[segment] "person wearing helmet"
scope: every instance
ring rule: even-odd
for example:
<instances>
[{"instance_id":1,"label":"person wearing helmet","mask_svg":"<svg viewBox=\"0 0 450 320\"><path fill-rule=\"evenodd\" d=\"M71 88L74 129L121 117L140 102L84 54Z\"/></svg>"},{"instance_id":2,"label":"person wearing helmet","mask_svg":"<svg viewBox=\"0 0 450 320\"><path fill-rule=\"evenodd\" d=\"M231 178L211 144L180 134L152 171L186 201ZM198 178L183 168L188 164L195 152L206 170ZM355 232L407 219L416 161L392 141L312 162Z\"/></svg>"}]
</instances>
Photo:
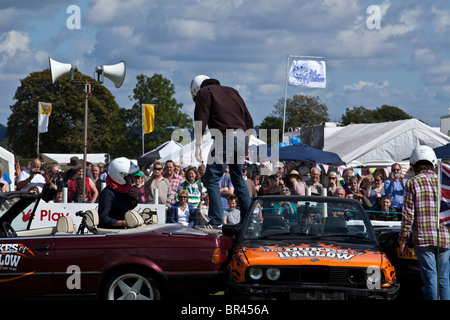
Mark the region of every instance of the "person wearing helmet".
<instances>
[{"instance_id":1,"label":"person wearing helmet","mask_svg":"<svg viewBox=\"0 0 450 320\"><path fill-rule=\"evenodd\" d=\"M410 162L416 175L407 181L405 188L401 228L398 241L400 251L405 253L406 247L406 242L412 231L414 246L414 250L421 269L421 275L424 285L422 289L423 296L425 300L446 300L450 299L449 281L450 265L449 261L450 255L450 234L448 228L439 224L439 209L438 204L439 198L438 177L434 170L436 166L437 162L436 156L432 148L425 146L418 146L413 151L410 158Z\"/></svg>"},{"instance_id":2,"label":"person wearing helmet","mask_svg":"<svg viewBox=\"0 0 450 320\"><path fill-rule=\"evenodd\" d=\"M248 190L242 176L242 170L244 158L248 151L248 138L245 131L254 128L253 120L240 94L233 88L221 85L217 79L212 79L204 75L199 75L192 80L190 89L195 105L194 115L195 127L194 131L195 139L195 158L199 163L203 163L201 152L201 142L207 126L215 140L208 159L203 180L204 185L207 189L210 201L208 215L210 219L208 227L220 230L222 222L222 204L219 183L228 164L230 171L230 177L236 193L241 214L245 214L250 206L251 200Z\"/></svg>"},{"instance_id":3,"label":"person wearing helmet","mask_svg":"<svg viewBox=\"0 0 450 320\"><path fill-rule=\"evenodd\" d=\"M99 198L99 204L98 208L99 216L99 228L122 228L127 227L125 217L125 213L129 210L133 209L138 203L137 199L138 193L136 188L132 188L133 177L135 173L139 172L139 167L130 160L124 157L120 157L112 160L109 165L108 174L106 178L106 186L102 191Z\"/></svg>"}]
</instances>

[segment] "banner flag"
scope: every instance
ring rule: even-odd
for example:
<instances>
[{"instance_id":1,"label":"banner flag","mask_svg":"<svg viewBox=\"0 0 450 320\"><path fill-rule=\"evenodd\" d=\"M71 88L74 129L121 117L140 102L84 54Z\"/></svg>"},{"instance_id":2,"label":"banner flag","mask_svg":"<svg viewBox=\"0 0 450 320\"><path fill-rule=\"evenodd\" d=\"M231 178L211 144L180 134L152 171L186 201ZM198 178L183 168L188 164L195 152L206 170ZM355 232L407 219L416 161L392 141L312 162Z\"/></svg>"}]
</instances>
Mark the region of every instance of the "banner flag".
<instances>
[{"instance_id":1,"label":"banner flag","mask_svg":"<svg viewBox=\"0 0 450 320\"><path fill-rule=\"evenodd\" d=\"M154 120L155 116L154 109L154 105L147 104L143 104L144 114L143 119L144 117L144 134L145 134L153 132L154 128Z\"/></svg>"},{"instance_id":2,"label":"banner flag","mask_svg":"<svg viewBox=\"0 0 450 320\"><path fill-rule=\"evenodd\" d=\"M290 68L288 80L289 85L295 86L299 86L313 88L326 88L326 66L325 61L307 60L293 60Z\"/></svg>"},{"instance_id":3,"label":"banner flag","mask_svg":"<svg viewBox=\"0 0 450 320\"><path fill-rule=\"evenodd\" d=\"M440 180L440 184L439 188L440 192L440 208L439 221L440 225L446 226L450 226L450 165L440 162Z\"/></svg>"},{"instance_id":4,"label":"banner flag","mask_svg":"<svg viewBox=\"0 0 450 320\"><path fill-rule=\"evenodd\" d=\"M49 116L50 116L52 108L52 104L50 103L43 102L39 102L39 107L38 128L38 132L40 133L44 133L48 131Z\"/></svg>"}]
</instances>

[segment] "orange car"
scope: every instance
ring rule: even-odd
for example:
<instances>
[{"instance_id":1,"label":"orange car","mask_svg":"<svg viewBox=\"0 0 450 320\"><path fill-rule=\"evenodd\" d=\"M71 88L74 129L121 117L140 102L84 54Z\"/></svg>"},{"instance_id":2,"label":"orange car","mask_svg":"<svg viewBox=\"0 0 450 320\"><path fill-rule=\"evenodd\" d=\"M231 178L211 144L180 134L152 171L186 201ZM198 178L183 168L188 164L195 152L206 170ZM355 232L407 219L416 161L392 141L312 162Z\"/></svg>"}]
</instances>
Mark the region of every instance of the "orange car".
<instances>
[{"instance_id":1,"label":"orange car","mask_svg":"<svg viewBox=\"0 0 450 320\"><path fill-rule=\"evenodd\" d=\"M227 294L232 298L295 299L351 299L358 298L395 299L400 288L396 281L396 270L381 249L371 224L360 203L356 200L331 197L285 196L259 196L253 203L250 212L239 226L224 226L224 233L234 238L233 255L229 264L230 277L227 287Z\"/></svg>"}]
</instances>

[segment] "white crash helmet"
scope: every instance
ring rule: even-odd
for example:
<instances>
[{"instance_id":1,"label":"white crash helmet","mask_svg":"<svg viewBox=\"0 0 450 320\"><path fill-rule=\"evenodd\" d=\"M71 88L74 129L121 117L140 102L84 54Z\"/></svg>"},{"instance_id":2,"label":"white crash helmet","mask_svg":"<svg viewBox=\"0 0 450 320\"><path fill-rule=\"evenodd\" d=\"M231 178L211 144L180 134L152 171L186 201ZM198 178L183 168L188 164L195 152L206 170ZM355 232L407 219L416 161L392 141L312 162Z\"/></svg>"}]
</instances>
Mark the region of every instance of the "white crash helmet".
<instances>
[{"instance_id":1,"label":"white crash helmet","mask_svg":"<svg viewBox=\"0 0 450 320\"><path fill-rule=\"evenodd\" d=\"M198 75L191 81L190 90L191 94L194 101L198 91L200 90L202 82L207 79L211 79L208 76L204 75Z\"/></svg>"},{"instance_id":2,"label":"white crash helmet","mask_svg":"<svg viewBox=\"0 0 450 320\"><path fill-rule=\"evenodd\" d=\"M109 175L112 180L120 185L125 185L126 183L125 176L139 172L139 167L130 160L125 157L120 157L115 159L110 162L108 172Z\"/></svg>"},{"instance_id":3,"label":"white crash helmet","mask_svg":"<svg viewBox=\"0 0 450 320\"><path fill-rule=\"evenodd\" d=\"M436 155L434 151L431 147L423 145L421 146L417 146L413 151L410 158L410 164L414 166L417 162L422 161L426 161L430 162L433 166L434 167L436 167L437 163L437 159Z\"/></svg>"}]
</instances>

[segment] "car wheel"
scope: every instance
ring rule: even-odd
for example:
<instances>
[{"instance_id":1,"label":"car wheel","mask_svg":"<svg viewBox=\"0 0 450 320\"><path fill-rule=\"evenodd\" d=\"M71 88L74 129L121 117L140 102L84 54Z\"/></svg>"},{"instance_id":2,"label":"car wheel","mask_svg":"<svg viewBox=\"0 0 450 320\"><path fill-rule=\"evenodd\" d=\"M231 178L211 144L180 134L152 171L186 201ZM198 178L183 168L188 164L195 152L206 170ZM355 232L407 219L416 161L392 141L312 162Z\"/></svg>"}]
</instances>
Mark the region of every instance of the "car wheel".
<instances>
[{"instance_id":1,"label":"car wheel","mask_svg":"<svg viewBox=\"0 0 450 320\"><path fill-rule=\"evenodd\" d=\"M116 273L110 277L106 284L104 292L104 299L109 300L160 300L160 292L155 282L147 272L139 270L127 270Z\"/></svg>"}]
</instances>

